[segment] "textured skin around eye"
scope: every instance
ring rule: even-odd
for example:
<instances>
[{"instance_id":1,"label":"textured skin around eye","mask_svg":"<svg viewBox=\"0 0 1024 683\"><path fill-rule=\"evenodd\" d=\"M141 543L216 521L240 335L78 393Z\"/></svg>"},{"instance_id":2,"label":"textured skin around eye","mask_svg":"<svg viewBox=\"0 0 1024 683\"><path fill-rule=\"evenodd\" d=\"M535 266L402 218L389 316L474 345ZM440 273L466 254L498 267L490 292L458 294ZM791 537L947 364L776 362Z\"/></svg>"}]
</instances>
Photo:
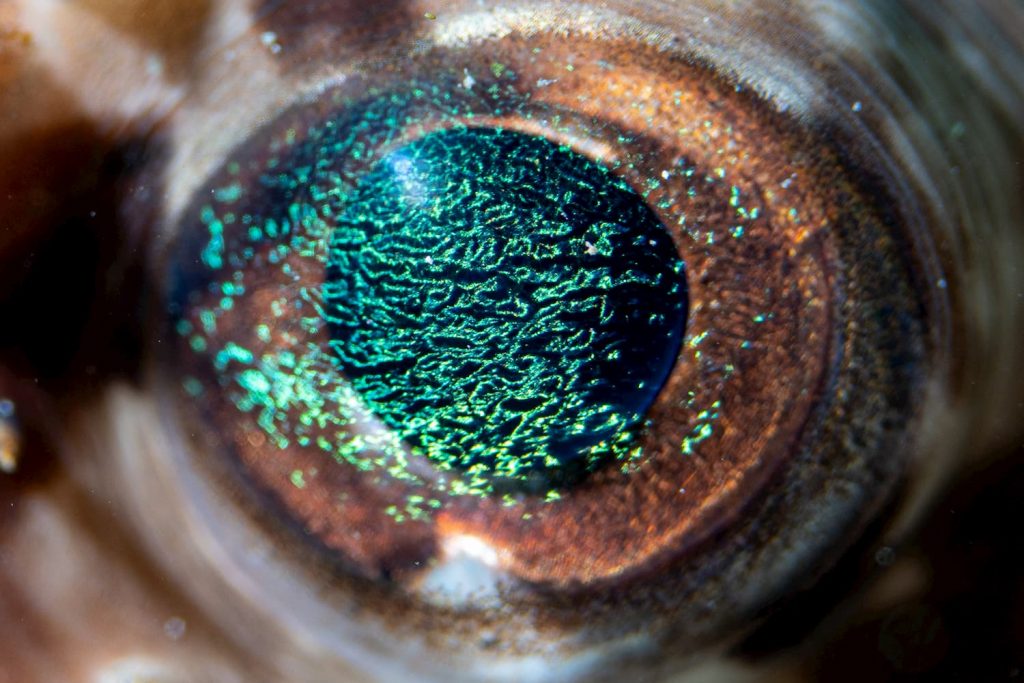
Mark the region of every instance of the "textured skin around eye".
<instances>
[{"instance_id":1,"label":"textured skin around eye","mask_svg":"<svg viewBox=\"0 0 1024 683\"><path fill-rule=\"evenodd\" d=\"M415 63L415 74L383 76L379 85L348 79L342 87L292 109L239 149L196 199L170 270L169 312L178 343L179 392L225 438L201 450L236 454L244 478L252 477L365 577L418 574L452 534L479 536L503 548L505 570L522 579L561 584L603 582L682 554L728 520L791 454L815 407L834 395L822 383L842 296L830 274L845 258L836 239L847 224L868 240L877 229L871 214L844 189L834 167L801 152L783 121L767 119L746 95L685 65L641 53L612 69L574 59L570 71L556 43L524 47L512 67L488 56L484 67L441 51ZM530 414L530 394L494 398L472 385L480 402L442 425L445 415L421 392L425 379L449 381L470 353L458 346L462 330L476 330L474 343L509 342L487 317L518 301L474 300L500 280L496 271L437 309L433 359L419 346L424 337L394 324L398 308L445 297L444 265L490 229L484 210L478 218L464 212L484 208L484 191L495 197L496 216L513 202L543 230L563 231L583 216L587 220L569 231L584 264L610 247L636 264L616 275L608 311L666 316L652 331L676 334L685 314L686 335L680 348L648 338L651 331L621 330L636 350L593 374L619 390L632 380L616 371L651 361L636 382L651 382L652 395L620 390L608 410L599 395L578 393L599 414L636 429L629 447L607 458L583 445L582 469L566 468L554 446L509 421L481 415L502 402L526 401L516 418ZM437 157L420 181L453 185L434 207L395 210L396 166ZM491 183L489 175L524 172L541 149L561 172L539 177L543 196L575 183L583 200L528 199L523 182ZM513 434L542 445L518 481L495 483L505 471L523 467L516 457L500 457L505 444L492 435ZM572 437L582 414L558 388L523 386L555 402L567 421L557 427ZM538 373L586 381L590 367L571 355L549 360L557 372ZM570 291L583 291L590 277L562 280L558 309L572 320ZM622 225L635 232L623 245L605 244L594 225ZM547 281L545 268L514 266L506 282ZM678 307L671 290L685 259L687 310ZM616 285L659 274L641 298ZM462 144L485 148L471 156L442 143L462 136ZM543 339L573 339L565 319ZM401 363L392 374L374 362L396 353ZM431 391L444 399L468 388L449 385ZM631 440L631 429L616 429L614 449ZM504 371L498 366L472 370L473 380ZM569 343L593 353L597 338ZM375 284L353 296L358 277ZM588 169L608 168L598 185ZM429 244L453 238L449 248L437 250ZM532 245L507 244L509 256ZM658 101L659 110L627 103ZM498 136L525 146L497 146Z\"/></svg>"},{"instance_id":2,"label":"textured skin around eye","mask_svg":"<svg viewBox=\"0 0 1024 683\"><path fill-rule=\"evenodd\" d=\"M705 642L751 613L750 605L820 560L896 478L911 411L908 403L923 368L922 313L913 292L913 269L886 199L816 135L717 73L630 38L572 42L543 32L458 48L436 48L348 78L290 107L241 144L193 197L168 258L167 298L174 405L195 425L192 453L257 521L275 532L300 567L328 571L334 595L395 619L395 628L417 639L446 614L437 646L446 651L476 648L482 622L508 652L534 652L571 633L590 644L684 629L689 643ZM637 323L611 334L635 349L607 368L593 367L604 332L572 317L596 276L589 263L608 270L609 311ZM619 418L627 452L565 462L557 449L590 412ZM498 321L520 315L545 287L557 293L542 343L585 353L550 359ZM531 433L539 396L565 424ZM586 387L590 377L618 386L606 409ZM448 590L466 563L482 569L486 581ZM506 235L511 207L538 241ZM498 363L480 363L504 343L519 347ZM558 372L525 367L531 352ZM499 377L512 397L486 394ZM515 438L540 447L519 458ZM525 283L539 283L530 295L506 296ZM650 381L653 398L626 385ZM582 265L549 274L567 258ZM538 166L554 172L524 181ZM566 181L580 200L563 197ZM651 311L667 317L652 327ZM420 191L435 182L446 192Z\"/></svg>"},{"instance_id":3,"label":"textured skin around eye","mask_svg":"<svg viewBox=\"0 0 1024 683\"><path fill-rule=\"evenodd\" d=\"M626 184L586 158L543 139L493 128L435 132L387 154L363 179L354 199L344 207L332 234L324 290L326 317L342 373L376 416L443 469L473 470L472 489L482 495L504 487L546 493L555 483L571 483L609 457L625 458L638 425L675 363L685 323L686 302L682 265L670 236L642 200Z\"/></svg>"}]
</instances>

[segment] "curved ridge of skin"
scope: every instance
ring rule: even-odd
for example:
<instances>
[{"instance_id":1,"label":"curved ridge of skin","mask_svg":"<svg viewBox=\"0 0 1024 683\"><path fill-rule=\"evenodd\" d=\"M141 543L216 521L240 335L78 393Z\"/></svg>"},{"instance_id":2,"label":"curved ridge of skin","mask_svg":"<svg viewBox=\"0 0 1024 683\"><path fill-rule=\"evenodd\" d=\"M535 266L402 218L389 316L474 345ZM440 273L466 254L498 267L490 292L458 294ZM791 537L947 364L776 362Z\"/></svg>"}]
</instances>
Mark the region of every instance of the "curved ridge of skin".
<instances>
[{"instance_id":1,"label":"curved ridge of skin","mask_svg":"<svg viewBox=\"0 0 1024 683\"><path fill-rule=\"evenodd\" d=\"M481 654L464 672L446 672L424 643L411 641L395 659L384 622L346 622L318 593L288 571L285 559L241 512L212 511L216 495L195 471L176 471L163 453L182 445L138 363L123 356L136 346L125 328L138 320L116 309L138 289L131 263L160 251L193 193L228 151L297 96L347 79L346 71L370 43L457 43L491 25L496 33L517 17L594 32L609 18L634 17L655 28L666 50L683 48L817 130L828 131L852 159L880 163L903 184L889 189L915 212L928 295L943 322L934 330L938 361L921 401L920 428L899 500L887 507L884 540L894 544L909 533L949 477L971 459L980 467L992 451L1021 439L1024 359L1016 341L1024 336L1023 230L1024 51L1021 8L1010 3L980 2L968 11L956 3L798 3L610 2L583 8L565 3L384 3L369 9L354 3L204 2L158 3L17 0L0 5L0 196L29 199L0 205L0 301L22 302L32 269L22 265L46 236L73 234L71 204L118 235L82 258L111 266L105 273L68 269L66 288L100 293L92 303L68 293L70 303L92 311L71 319L64 360L40 369L31 334L9 334L0 348L0 395L14 398L25 438L20 475L0 481L0 568L0 625L5 625L0 681L108 681L132 676L158 681L396 680L415 661L420 673L455 680L591 680L609 659L648 660L659 644L636 637L567 659L551 653L501 662ZM736 638L646 672L661 678L767 676L732 667L728 647ZM103 165L103 155L114 149L135 161L115 170ZM267 604L290 604L291 610L272 612ZM62 379L53 368L76 368ZM780 592L791 578L780 569Z\"/></svg>"}]
</instances>

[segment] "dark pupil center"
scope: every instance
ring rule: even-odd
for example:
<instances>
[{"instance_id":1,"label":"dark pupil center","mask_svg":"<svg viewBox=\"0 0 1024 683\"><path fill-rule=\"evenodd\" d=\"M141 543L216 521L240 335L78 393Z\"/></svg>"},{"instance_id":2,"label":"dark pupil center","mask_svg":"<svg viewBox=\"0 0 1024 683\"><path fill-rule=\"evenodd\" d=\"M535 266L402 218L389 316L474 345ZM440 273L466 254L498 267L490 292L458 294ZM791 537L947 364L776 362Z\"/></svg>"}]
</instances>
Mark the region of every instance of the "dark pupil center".
<instances>
[{"instance_id":1,"label":"dark pupil center","mask_svg":"<svg viewBox=\"0 0 1024 683\"><path fill-rule=\"evenodd\" d=\"M386 154L364 177L333 232L324 291L333 348L347 377L375 415L438 466L458 470L487 483L486 491L539 490L570 484L611 457L624 457L639 425L675 362L686 322L687 304L683 265L669 235L646 204L628 185L585 157L541 138L488 128L437 131Z\"/></svg>"}]
</instances>

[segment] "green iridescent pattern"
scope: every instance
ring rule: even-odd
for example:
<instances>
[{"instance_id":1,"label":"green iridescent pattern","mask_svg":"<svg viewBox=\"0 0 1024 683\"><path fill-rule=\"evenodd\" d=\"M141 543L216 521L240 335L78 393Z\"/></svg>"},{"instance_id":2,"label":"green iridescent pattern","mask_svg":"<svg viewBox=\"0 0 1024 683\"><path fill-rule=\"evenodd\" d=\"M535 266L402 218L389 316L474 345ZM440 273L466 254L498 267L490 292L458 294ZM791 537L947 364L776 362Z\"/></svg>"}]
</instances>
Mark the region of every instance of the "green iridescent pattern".
<instances>
[{"instance_id":1,"label":"green iridescent pattern","mask_svg":"<svg viewBox=\"0 0 1024 683\"><path fill-rule=\"evenodd\" d=\"M538 491L572 482L608 458L622 455L676 360L685 324L686 298L683 265L668 234L641 198L622 181L587 158L541 138L487 127L434 132L386 154L364 177L333 228L323 294L332 347L353 389L383 422L442 469L462 469L501 489L524 487Z\"/></svg>"},{"instance_id":2,"label":"green iridescent pattern","mask_svg":"<svg viewBox=\"0 0 1024 683\"><path fill-rule=\"evenodd\" d=\"M182 390L200 405L222 400L252 418L259 437L278 449L311 448L372 478L409 487L408 505L396 507L396 518L419 519L441 503L433 495L511 496L522 491L548 499L608 458L631 462L642 417L677 358L687 312L684 272L672 239L639 195L603 165L541 138L487 127L469 127L476 108L493 115L521 101L513 86L458 91L413 83L407 91L369 92L364 100L336 100L339 115L286 130L227 163L193 210L194 223L183 226L167 301L173 327L184 343ZM248 304L256 291L262 303L255 310ZM360 290L359 274L374 281Z\"/></svg>"}]
</instances>

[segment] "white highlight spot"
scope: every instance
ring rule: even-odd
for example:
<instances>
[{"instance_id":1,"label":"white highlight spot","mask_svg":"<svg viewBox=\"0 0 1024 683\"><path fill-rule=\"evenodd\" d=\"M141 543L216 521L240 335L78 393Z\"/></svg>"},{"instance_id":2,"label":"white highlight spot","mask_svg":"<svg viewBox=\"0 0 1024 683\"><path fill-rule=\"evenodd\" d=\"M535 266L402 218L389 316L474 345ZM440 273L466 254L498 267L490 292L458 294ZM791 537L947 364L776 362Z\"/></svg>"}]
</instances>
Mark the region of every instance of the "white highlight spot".
<instances>
[{"instance_id":1,"label":"white highlight spot","mask_svg":"<svg viewBox=\"0 0 1024 683\"><path fill-rule=\"evenodd\" d=\"M164 61L160 56L151 54L147 56L145 64L147 75L153 78L159 78L163 76L164 72Z\"/></svg>"},{"instance_id":2,"label":"white highlight spot","mask_svg":"<svg viewBox=\"0 0 1024 683\"><path fill-rule=\"evenodd\" d=\"M260 39L261 43L273 54L277 54L282 50L281 46L277 41L276 33L272 31L268 31L261 34Z\"/></svg>"},{"instance_id":3,"label":"white highlight spot","mask_svg":"<svg viewBox=\"0 0 1024 683\"><path fill-rule=\"evenodd\" d=\"M186 633L187 625L184 619L175 616L166 620L163 625L163 630L166 636L171 640L176 642L182 639Z\"/></svg>"},{"instance_id":4,"label":"white highlight spot","mask_svg":"<svg viewBox=\"0 0 1024 683\"><path fill-rule=\"evenodd\" d=\"M437 604L448 606L459 606L470 605L476 607L498 604L499 598L499 585L502 574L498 568L498 553L492 546L478 537L458 533L443 540L439 558L435 566L425 573L418 588L426 599Z\"/></svg>"},{"instance_id":5,"label":"white highlight spot","mask_svg":"<svg viewBox=\"0 0 1024 683\"><path fill-rule=\"evenodd\" d=\"M140 656L133 656L124 658L106 666L97 672L94 680L98 683L164 683L172 680L171 673L166 667L151 659Z\"/></svg>"},{"instance_id":6,"label":"white highlight spot","mask_svg":"<svg viewBox=\"0 0 1024 683\"><path fill-rule=\"evenodd\" d=\"M430 197L429 189L425 183L423 177L415 166L412 159L401 153L395 153L390 156L388 163L392 172L402 189L403 199L412 205L423 206Z\"/></svg>"}]
</instances>

